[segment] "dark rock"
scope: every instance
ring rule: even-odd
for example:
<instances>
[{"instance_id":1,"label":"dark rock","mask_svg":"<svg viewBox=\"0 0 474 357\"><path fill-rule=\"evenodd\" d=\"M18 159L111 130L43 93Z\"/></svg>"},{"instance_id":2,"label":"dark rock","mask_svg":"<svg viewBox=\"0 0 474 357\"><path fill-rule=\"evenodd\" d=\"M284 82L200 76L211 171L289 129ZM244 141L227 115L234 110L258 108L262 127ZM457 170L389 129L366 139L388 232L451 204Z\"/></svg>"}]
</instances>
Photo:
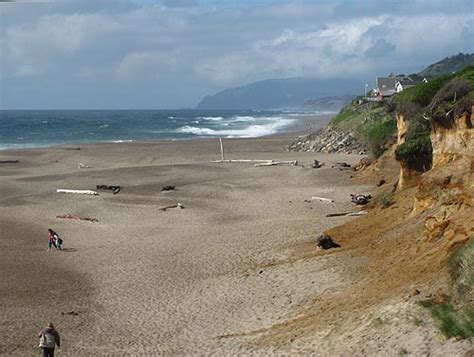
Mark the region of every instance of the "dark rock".
<instances>
[{"instance_id":1,"label":"dark rock","mask_svg":"<svg viewBox=\"0 0 474 357\"><path fill-rule=\"evenodd\" d=\"M162 191L171 191L176 189L174 185L166 185L168 186L164 186L161 190Z\"/></svg>"},{"instance_id":2,"label":"dark rock","mask_svg":"<svg viewBox=\"0 0 474 357\"><path fill-rule=\"evenodd\" d=\"M314 160L312 164L310 166L313 168L321 168L324 164L317 160Z\"/></svg>"},{"instance_id":3,"label":"dark rock","mask_svg":"<svg viewBox=\"0 0 474 357\"><path fill-rule=\"evenodd\" d=\"M336 248L340 247L340 245L334 242L330 236L326 234L323 234L316 239L316 244L319 249L327 249Z\"/></svg>"},{"instance_id":4,"label":"dark rock","mask_svg":"<svg viewBox=\"0 0 474 357\"><path fill-rule=\"evenodd\" d=\"M68 312L61 312L62 315L70 315L77 316L80 314L74 311L70 311Z\"/></svg>"},{"instance_id":5,"label":"dark rock","mask_svg":"<svg viewBox=\"0 0 474 357\"><path fill-rule=\"evenodd\" d=\"M370 194L369 195L359 194L351 194L351 201L356 204L359 205L364 205L368 203L371 198L372 198Z\"/></svg>"}]
</instances>

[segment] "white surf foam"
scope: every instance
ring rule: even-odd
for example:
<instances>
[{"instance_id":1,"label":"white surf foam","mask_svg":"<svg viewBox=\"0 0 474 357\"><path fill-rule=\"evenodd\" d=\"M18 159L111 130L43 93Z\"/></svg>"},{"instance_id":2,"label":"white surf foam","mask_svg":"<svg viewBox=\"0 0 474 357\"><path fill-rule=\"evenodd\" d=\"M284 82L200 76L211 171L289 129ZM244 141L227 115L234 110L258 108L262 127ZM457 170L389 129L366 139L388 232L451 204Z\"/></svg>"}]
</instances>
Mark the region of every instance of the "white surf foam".
<instances>
[{"instance_id":1,"label":"white surf foam","mask_svg":"<svg viewBox=\"0 0 474 357\"><path fill-rule=\"evenodd\" d=\"M219 121L223 120L223 117L219 117L221 116L217 117L198 117L194 119L198 119L203 120L214 121Z\"/></svg>"},{"instance_id":2,"label":"white surf foam","mask_svg":"<svg viewBox=\"0 0 474 357\"><path fill-rule=\"evenodd\" d=\"M201 128L190 126L185 126L180 128L176 131L183 133L187 133L197 135L208 135L210 136L215 135L215 131L213 129L207 128Z\"/></svg>"},{"instance_id":3,"label":"white surf foam","mask_svg":"<svg viewBox=\"0 0 474 357\"><path fill-rule=\"evenodd\" d=\"M232 138L251 138L275 134L281 129L287 126L294 121L290 119L285 119L278 117L273 118L264 118L267 122L259 124L255 124L240 128L230 129L226 128L223 124L221 130L215 128L213 129L204 127L184 126L176 130L179 132L191 134L199 136L208 136L213 137L218 136Z\"/></svg>"}]
</instances>

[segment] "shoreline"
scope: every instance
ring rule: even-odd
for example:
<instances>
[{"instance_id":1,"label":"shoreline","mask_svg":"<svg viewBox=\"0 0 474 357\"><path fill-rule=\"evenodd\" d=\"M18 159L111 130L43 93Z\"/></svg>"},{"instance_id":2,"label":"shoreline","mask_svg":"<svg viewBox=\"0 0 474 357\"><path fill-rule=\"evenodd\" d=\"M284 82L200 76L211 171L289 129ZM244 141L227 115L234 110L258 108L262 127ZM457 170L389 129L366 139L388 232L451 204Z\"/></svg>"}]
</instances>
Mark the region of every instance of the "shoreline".
<instances>
[{"instance_id":1,"label":"shoreline","mask_svg":"<svg viewBox=\"0 0 474 357\"><path fill-rule=\"evenodd\" d=\"M288 115L288 119L294 120L293 123L283 128L282 130L272 134L254 137L222 137L222 139L230 140L235 139L254 139L274 137L296 136L305 135L317 130L325 126L336 113L327 113L325 114L308 114ZM193 138L184 138L178 139L174 138L166 139L162 138L149 140L138 139L107 141L75 142L60 144L55 144L43 146L19 147L0 148L0 155L5 152L27 150L37 150L52 149L70 147L75 147L112 144L124 144L129 143L144 144L148 144L164 142L181 142L201 140L216 140L220 137L215 136L215 137L208 136L204 137L197 136ZM34 144L25 144L28 145L36 145Z\"/></svg>"}]
</instances>

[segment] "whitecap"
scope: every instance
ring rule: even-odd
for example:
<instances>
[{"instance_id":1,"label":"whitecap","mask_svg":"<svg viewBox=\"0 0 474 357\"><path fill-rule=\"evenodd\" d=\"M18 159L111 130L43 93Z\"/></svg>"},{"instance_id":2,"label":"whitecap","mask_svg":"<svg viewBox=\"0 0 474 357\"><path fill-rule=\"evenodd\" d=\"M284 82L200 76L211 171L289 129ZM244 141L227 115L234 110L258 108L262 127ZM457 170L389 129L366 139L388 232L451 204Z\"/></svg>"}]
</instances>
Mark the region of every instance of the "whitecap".
<instances>
[{"instance_id":1,"label":"whitecap","mask_svg":"<svg viewBox=\"0 0 474 357\"><path fill-rule=\"evenodd\" d=\"M234 116L236 122L241 122L256 121L254 120L258 119L252 116L236 116L235 118ZM263 118L258 118L260 119L265 119Z\"/></svg>"},{"instance_id":2,"label":"whitecap","mask_svg":"<svg viewBox=\"0 0 474 357\"><path fill-rule=\"evenodd\" d=\"M198 117L194 119L198 119L212 121L219 121L223 120L223 117L219 117L221 116L217 117Z\"/></svg>"},{"instance_id":3,"label":"whitecap","mask_svg":"<svg viewBox=\"0 0 474 357\"><path fill-rule=\"evenodd\" d=\"M215 135L215 131L213 129L207 128L201 128L189 126L185 126L178 129L176 130L179 132L192 134L197 135Z\"/></svg>"},{"instance_id":4,"label":"whitecap","mask_svg":"<svg viewBox=\"0 0 474 357\"><path fill-rule=\"evenodd\" d=\"M281 129L289 125L294 122L294 120L288 119L283 119L279 117L277 118L270 118L273 120L268 120L267 123L250 125L240 129L230 129L224 128L224 124L222 130L206 128L201 128L189 126L185 126L178 129L178 132L206 136L217 136L231 138L252 138L275 134Z\"/></svg>"}]
</instances>

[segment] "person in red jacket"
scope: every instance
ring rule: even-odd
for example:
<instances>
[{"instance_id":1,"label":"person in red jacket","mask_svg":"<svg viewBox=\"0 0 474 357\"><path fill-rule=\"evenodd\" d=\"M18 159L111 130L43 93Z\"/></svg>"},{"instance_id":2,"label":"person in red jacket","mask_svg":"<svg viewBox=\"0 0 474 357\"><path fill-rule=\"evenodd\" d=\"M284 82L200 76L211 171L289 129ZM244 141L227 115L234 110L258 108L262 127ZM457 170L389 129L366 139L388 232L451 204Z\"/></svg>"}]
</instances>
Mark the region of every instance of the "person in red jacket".
<instances>
[{"instance_id":1,"label":"person in red jacket","mask_svg":"<svg viewBox=\"0 0 474 357\"><path fill-rule=\"evenodd\" d=\"M56 238L58 236L56 232L55 233L52 229L48 229L48 246L47 250L50 252L53 246L57 249Z\"/></svg>"},{"instance_id":2,"label":"person in red jacket","mask_svg":"<svg viewBox=\"0 0 474 357\"><path fill-rule=\"evenodd\" d=\"M55 329L53 323L50 322L43 330L39 332L38 336L40 339L39 347L43 350L43 357L54 357L54 352L56 344L60 349L60 338L59 334Z\"/></svg>"}]
</instances>

